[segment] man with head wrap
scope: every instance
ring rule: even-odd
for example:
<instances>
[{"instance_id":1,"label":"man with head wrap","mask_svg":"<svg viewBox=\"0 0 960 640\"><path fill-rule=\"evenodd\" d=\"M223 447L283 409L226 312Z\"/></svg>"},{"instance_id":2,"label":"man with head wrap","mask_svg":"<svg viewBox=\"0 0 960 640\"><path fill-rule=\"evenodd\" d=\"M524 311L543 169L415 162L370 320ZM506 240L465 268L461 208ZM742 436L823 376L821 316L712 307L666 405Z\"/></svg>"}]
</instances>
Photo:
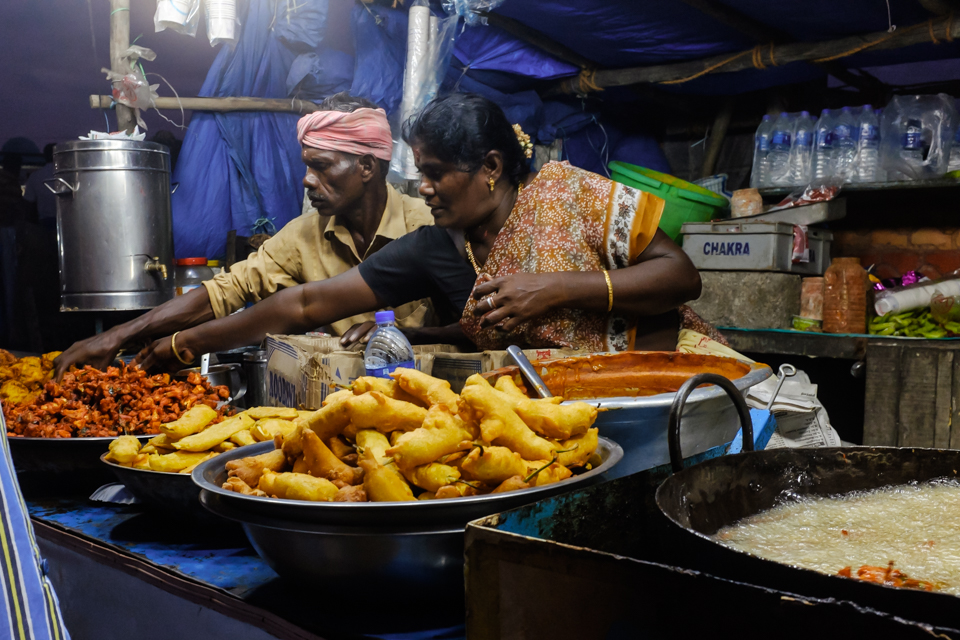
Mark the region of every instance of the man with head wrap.
<instances>
[{"instance_id":1,"label":"man with head wrap","mask_svg":"<svg viewBox=\"0 0 960 640\"><path fill-rule=\"evenodd\" d=\"M58 376L72 364L89 364L101 368L107 367L124 345L144 341L229 315L249 302L257 302L282 289L307 282L327 279L351 269L393 240L421 226L434 224L430 211L422 200L401 194L385 182L393 143L385 112L370 101L341 93L326 99L317 111L301 118L296 129L307 171L303 183L314 210L291 221L244 261L234 264L229 272L220 274L200 287L158 307L140 317L97 336L74 344L56 360ZM430 301L419 301L394 309L398 324L416 342L444 341L450 339L437 324ZM334 322L330 329L349 343L362 337L372 325L373 314L364 314Z\"/></svg>"}]
</instances>

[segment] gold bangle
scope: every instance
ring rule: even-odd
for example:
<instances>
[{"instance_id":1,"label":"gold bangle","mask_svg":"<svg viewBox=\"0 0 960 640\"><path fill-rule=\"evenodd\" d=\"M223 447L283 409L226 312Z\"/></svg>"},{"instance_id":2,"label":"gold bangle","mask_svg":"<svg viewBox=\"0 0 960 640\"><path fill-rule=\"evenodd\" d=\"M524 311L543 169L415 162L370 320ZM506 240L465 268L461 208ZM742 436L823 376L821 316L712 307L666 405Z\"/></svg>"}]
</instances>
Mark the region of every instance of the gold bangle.
<instances>
[{"instance_id":1,"label":"gold bangle","mask_svg":"<svg viewBox=\"0 0 960 640\"><path fill-rule=\"evenodd\" d=\"M608 305L607 312L610 313L613 308L613 303L614 299L612 282L607 270L601 270L605 278L608 292Z\"/></svg>"},{"instance_id":2,"label":"gold bangle","mask_svg":"<svg viewBox=\"0 0 960 640\"><path fill-rule=\"evenodd\" d=\"M171 337L171 349L176 358L183 364L187 366L191 366L194 362L193 360L188 362L184 360L179 353L176 347L176 336L181 332L177 330Z\"/></svg>"}]
</instances>

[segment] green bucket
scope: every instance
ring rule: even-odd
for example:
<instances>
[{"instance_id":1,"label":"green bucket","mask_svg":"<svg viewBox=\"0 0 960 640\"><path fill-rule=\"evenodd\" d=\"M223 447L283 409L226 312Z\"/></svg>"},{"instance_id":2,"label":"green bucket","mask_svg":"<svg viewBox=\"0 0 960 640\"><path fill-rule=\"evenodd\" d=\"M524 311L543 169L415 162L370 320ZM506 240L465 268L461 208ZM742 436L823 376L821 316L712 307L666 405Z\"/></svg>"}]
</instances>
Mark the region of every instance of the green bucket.
<instances>
[{"instance_id":1,"label":"green bucket","mask_svg":"<svg viewBox=\"0 0 960 640\"><path fill-rule=\"evenodd\" d=\"M673 240L679 242L681 226L687 222L705 222L725 216L724 211L730 207L728 199L704 188L673 176L623 162L613 161L608 164L613 180L657 196L663 199L665 203L659 226Z\"/></svg>"}]
</instances>

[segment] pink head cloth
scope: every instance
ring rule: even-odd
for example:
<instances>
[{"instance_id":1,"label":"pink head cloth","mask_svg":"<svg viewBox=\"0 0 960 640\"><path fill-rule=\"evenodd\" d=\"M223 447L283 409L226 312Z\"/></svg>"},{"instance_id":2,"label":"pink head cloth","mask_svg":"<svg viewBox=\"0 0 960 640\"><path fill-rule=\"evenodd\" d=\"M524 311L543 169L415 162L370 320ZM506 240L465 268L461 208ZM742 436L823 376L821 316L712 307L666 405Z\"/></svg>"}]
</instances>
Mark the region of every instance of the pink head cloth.
<instances>
[{"instance_id":1,"label":"pink head cloth","mask_svg":"<svg viewBox=\"0 0 960 640\"><path fill-rule=\"evenodd\" d=\"M352 112L330 111L317 111L303 116L297 123L297 134L299 142L304 146L322 150L335 151L357 155L372 155L379 159L389 161L391 157L392 147L392 137L384 109L361 108Z\"/></svg>"}]
</instances>

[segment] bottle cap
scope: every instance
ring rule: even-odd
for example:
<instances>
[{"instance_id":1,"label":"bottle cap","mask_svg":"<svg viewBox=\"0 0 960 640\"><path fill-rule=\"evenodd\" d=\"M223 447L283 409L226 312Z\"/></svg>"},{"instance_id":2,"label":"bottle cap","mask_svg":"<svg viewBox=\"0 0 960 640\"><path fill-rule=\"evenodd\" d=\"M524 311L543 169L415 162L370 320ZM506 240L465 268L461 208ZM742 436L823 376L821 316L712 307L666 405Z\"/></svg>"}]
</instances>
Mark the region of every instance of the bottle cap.
<instances>
[{"instance_id":1,"label":"bottle cap","mask_svg":"<svg viewBox=\"0 0 960 640\"><path fill-rule=\"evenodd\" d=\"M219 260L208 260L206 265L212 268L217 268L221 265Z\"/></svg>"},{"instance_id":2,"label":"bottle cap","mask_svg":"<svg viewBox=\"0 0 960 640\"><path fill-rule=\"evenodd\" d=\"M768 121L772 118L771 117L769 114L765 114L762 119L764 120L762 121Z\"/></svg>"},{"instance_id":3,"label":"bottle cap","mask_svg":"<svg viewBox=\"0 0 960 640\"><path fill-rule=\"evenodd\" d=\"M865 111L872 111L872 105L868 104L864 104L862 108Z\"/></svg>"},{"instance_id":4,"label":"bottle cap","mask_svg":"<svg viewBox=\"0 0 960 640\"><path fill-rule=\"evenodd\" d=\"M822 110L821 115L822 116L828 115L832 112L831 109L827 108L826 108Z\"/></svg>"},{"instance_id":5,"label":"bottle cap","mask_svg":"<svg viewBox=\"0 0 960 640\"><path fill-rule=\"evenodd\" d=\"M851 112L851 108L847 106L846 106L842 108L842 112L845 113L849 113Z\"/></svg>"},{"instance_id":6,"label":"bottle cap","mask_svg":"<svg viewBox=\"0 0 960 640\"><path fill-rule=\"evenodd\" d=\"M189 258L181 258L176 261L177 266L190 266L207 265L207 259L203 257L193 257Z\"/></svg>"},{"instance_id":7,"label":"bottle cap","mask_svg":"<svg viewBox=\"0 0 960 640\"><path fill-rule=\"evenodd\" d=\"M390 323L395 322L395 316L394 311L390 310L384 311L379 311L375 313L375 320L377 324Z\"/></svg>"},{"instance_id":8,"label":"bottle cap","mask_svg":"<svg viewBox=\"0 0 960 640\"><path fill-rule=\"evenodd\" d=\"M801 111L801 116L804 117L809 117L810 115L809 111L803 110L805 111Z\"/></svg>"}]
</instances>

